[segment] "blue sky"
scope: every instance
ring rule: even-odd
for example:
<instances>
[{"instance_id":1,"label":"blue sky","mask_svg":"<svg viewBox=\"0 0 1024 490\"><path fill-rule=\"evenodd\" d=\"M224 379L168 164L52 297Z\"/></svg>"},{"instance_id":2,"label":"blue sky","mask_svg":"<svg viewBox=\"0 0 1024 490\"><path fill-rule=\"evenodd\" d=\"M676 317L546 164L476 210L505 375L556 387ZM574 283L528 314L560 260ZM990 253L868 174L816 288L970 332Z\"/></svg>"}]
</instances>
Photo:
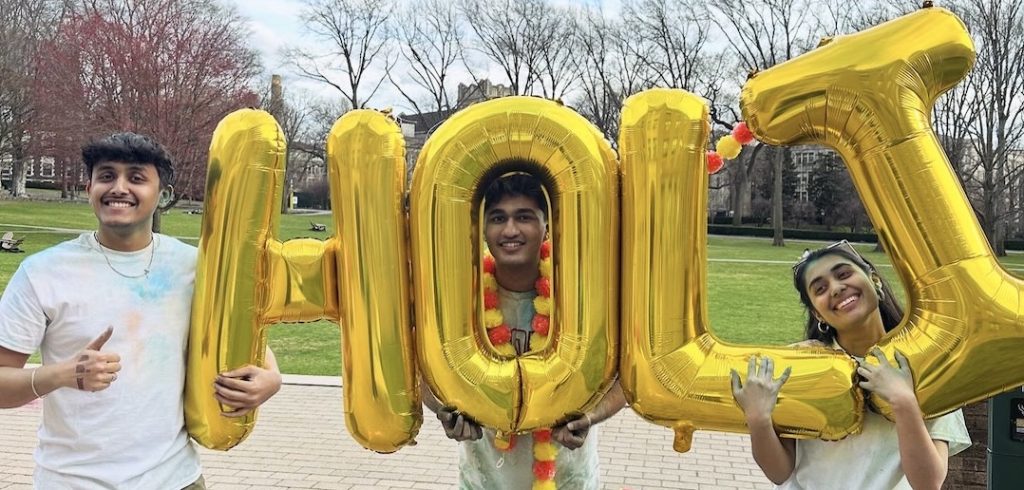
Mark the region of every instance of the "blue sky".
<instances>
[{"instance_id":1,"label":"blue sky","mask_svg":"<svg viewBox=\"0 0 1024 490\"><path fill-rule=\"evenodd\" d=\"M252 32L251 45L261 53L267 80L274 73L283 75L286 89L296 89L324 97L337 97L339 92L327 85L303 79L290 71L285 64L280 54L282 49L287 46L308 46L313 44L312 40L304 34L304 28L299 17L304 4L298 0L226 0L226 3L233 5L247 21ZM400 95L385 82L378 94L370 101L374 107L394 106L398 109L404 109ZM600 6L608 15L616 15L620 4L620 0L553 0L555 4ZM501 82L496 73L491 77L492 81Z\"/></svg>"}]
</instances>

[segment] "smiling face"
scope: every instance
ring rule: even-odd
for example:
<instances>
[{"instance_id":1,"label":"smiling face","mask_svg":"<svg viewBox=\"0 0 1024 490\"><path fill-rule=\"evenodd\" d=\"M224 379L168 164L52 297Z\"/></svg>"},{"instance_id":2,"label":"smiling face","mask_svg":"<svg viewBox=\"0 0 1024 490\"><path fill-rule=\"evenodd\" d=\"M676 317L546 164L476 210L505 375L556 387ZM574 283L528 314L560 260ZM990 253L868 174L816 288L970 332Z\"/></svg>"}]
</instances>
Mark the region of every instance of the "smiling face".
<instances>
[{"instance_id":1,"label":"smiling face","mask_svg":"<svg viewBox=\"0 0 1024 490\"><path fill-rule=\"evenodd\" d=\"M503 198L497 203L486 209L484 234L487 245L498 267L537 267L540 259L540 246L546 231L543 212L532 198L520 195L510 195Z\"/></svg>"},{"instance_id":2,"label":"smiling face","mask_svg":"<svg viewBox=\"0 0 1024 490\"><path fill-rule=\"evenodd\" d=\"M148 234L152 227L153 215L158 203L161 187L159 175L155 166L151 164L129 163L114 161L104 161L95 165L86 188L90 203L99 221L100 231L123 237L127 237L135 234Z\"/></svg>"},{"instance_id":3,"label":"smiling face","mask_svg":"<svg viewBox=\"0 0 1024 490\"><path fill-rule=\"evenodd\" d=\"M839 334L864 325L874 315L879 314L879 301L875 283L872 277L848 258L837 254L827 254L808 264L804 271L805 288L814 310L815 316L821 321L834 327Z\"/></svg>"}]
</instances>

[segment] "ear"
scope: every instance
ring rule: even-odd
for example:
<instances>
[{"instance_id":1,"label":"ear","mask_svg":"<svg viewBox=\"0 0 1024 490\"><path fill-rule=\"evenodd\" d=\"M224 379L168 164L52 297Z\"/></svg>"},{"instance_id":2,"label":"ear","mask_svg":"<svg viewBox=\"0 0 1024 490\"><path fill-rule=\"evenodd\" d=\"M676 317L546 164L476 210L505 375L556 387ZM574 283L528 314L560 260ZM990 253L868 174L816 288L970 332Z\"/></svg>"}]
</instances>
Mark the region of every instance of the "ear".
<instances>
[{"instance_id":1,"label":"ear","mask_svg":"<svg viewBox=\"0 0 1024 490\"><path fill-rule=\"evenodd\" d=\"M876 288L876 289L880 289L882 286L882 280L880 276L875 271L871 271L869 275Z\"/></svg>"},{"instance_id":2,"label":"ear","mask_svg":"<svg viewBox=\"0 0 1024 490\"><path fill-rule=\"evenodd\" d=\"M158 207L163 207L169 204L173 197L173 186L168 185L162 190L161 190L158 203Z\"/></svg>"}]
</instances>

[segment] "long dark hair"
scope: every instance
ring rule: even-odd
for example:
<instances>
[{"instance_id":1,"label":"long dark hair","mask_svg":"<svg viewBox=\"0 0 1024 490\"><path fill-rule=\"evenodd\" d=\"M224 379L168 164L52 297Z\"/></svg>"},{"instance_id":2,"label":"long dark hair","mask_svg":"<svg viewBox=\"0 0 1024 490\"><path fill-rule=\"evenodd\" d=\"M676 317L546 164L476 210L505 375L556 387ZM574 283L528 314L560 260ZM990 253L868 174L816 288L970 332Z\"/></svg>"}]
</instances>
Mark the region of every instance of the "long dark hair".
<instances>
[{"instance_id":1,"label":"long dark hair","mask_svg":"<svg viewBox=\"0 0 1024 490\"><path fill-rule=\"evenodd\" d=\"M873 264L850 247L842 247L833 245L807 253L800 263L794 268L794 287L798 291L801 303L805 306L807 313L807 322L805 328L805 338L809 340L816 340L830 346L835 340L836 329L828 325L823 332L818 328L819 323L814 313L814 309L810 298L807 292L804 274L809 263L828 255L838 255L850 261L870 277L873 273L879 278L884 298L879 301L879 308L884 328L886 332L890 331L901 323L903 316L903 310L888 282L877 271Z\"/></svg>"}]
</instances>

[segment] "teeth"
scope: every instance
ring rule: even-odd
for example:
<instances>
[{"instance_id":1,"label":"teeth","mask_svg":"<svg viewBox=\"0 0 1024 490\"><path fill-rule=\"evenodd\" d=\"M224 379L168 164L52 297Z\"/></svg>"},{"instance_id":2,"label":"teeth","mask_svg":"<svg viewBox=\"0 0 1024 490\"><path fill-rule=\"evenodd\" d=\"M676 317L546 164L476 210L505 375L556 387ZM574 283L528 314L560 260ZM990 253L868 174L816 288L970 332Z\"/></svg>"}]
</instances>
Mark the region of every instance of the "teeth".
<instances>
[{"instance_id":1,"label":"teeth","mask_svg":"<svg viewBox=\"0 0 1024 490\"><path fill-rule=\"evenodd\" d=\"M107 205L111 207L125 208L133 206L131 205L133 204L126 202L109 202Z\"/></svg>"},{"instance_id":2,"label":"teeth","mask_svg":"<svg viewBox=\"0 0 1024 490\"><path fill-rule=\"evenodd\" d=\"M837 305L836 309L841 309L850 304L857 299L857 296L851 296Z\"/></svg>"}]
</instances>

